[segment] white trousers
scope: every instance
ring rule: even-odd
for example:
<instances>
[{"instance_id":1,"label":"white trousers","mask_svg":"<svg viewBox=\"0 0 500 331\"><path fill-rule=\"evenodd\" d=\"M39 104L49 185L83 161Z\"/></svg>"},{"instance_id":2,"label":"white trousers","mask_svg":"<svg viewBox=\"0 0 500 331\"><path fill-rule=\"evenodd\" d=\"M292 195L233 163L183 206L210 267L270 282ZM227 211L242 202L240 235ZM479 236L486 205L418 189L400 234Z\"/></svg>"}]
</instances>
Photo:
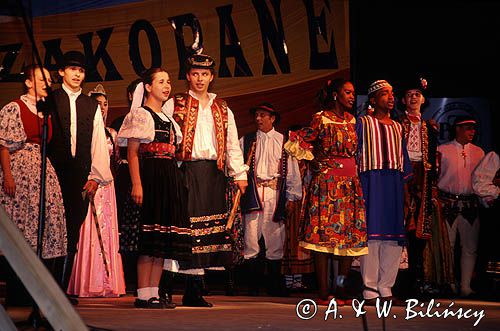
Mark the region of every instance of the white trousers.
<instances>
[{"instance_id":1,"label":"white trousers","mask_svg":"<svg viewBox=\"0 0 500 331\"><path fill-rule=\"evenodd\" d=\"M399 267L402 250L402 246L398 245L397 241L381 240L368 240L368 254L360 257L360 267L363 280L365 286L378 291L382 297L387 297L392 296L392 288L396 280ZM363 297L366 299L378 298L379 294L370 290L363 290Z\"/></svg>"},{"instance_id":2,"label":"white trousers","mask_svg":"<svg viewBox=\"0 0 500 331\"><path fill-rule=\"evenodd\" d=\"M450 228L448 222L446 222L450 243L451 250L453 255L457 234L457 231L460 235L461 253L461 295L469 295L472 291L470 284L475 265L476 259L480 224L479 219L475 219L472 225L460 214L459 214Z\"/></svg>"},{"instance_id":3,"label":"white trousers","mask_svg":"<svg viewBox=\"0 0 500 331\"><path fill-rule=\"evenodd\" d=\"M277 199L277 191L268 187L258 187L257 190L260 198L263 203L263 210L244 214L245 229L244 242L245 240L244 255L245 260L257 257L260 250L258 241L263 235L266 249L266 258L270 260L279 260L283 258L284 240L285 242L285 226L283 222L273 222L272 218L276 207Z\"/></svg>"}]
</instances>

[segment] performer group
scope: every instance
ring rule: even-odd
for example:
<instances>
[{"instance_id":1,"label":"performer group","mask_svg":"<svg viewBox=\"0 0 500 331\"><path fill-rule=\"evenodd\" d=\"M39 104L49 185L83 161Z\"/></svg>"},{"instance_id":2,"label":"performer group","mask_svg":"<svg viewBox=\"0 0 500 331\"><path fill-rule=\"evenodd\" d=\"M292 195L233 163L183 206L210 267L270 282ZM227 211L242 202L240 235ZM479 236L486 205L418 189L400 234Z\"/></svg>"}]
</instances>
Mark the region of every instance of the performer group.
<instances>
[{"instance_id":1,"label":"performer group","mask_svg":"<svg viewBox=\"0 0 500 331\"><path fill-rule=\"evenodd\" d=\"M353 113L356 92L353 83L344 79L327 80L316 96L318 107L310 122L287 130L280 130L281 111L267 101L250 108L256 130L240 138L231 106L212 92L216 65L213 57L196 53L186 59L187 90L173 96L169 73L164 68L150 68L127 88L131 110L106 128L110 97L101 83L85 94L82 90L87 64L82 52L65 52L58 71L62 87L49 94L51 78L47 69L32 64L24 69L26 93L0 109L0 204L35 250L37 245L38 214L43 116L49 116L45 225L42 249L42 260L75 305L78 297L119 297L131 288L136 290L135 308L170 309L177 307L172 295L175 279L185 278L182 306L213 307L206 299L205 270L216 270L227 278L226 295L235 295L235 268L243 269L248 279L248 295L258 296L263 286L269 296L287 296L292 288L301 288L304 274L315 272L318 304L327 305L333 297L341 307L360 295L368 306L380 300L391 300L393 305L404 305L403 298L393 293L396 278L406 259L411 287L408 296L426 298L442 295L474 298L473 273L478 269L480 278L487 270L498 268L498 253L486 243L477 250L482 227L492 234L499 228L488 219L498 210L499 178L499 155L493 151L487 154L473 142L478 122L471 116L455 116L449 142L438 145L438 123L421 118L426 105L427 81L419 76L394 86L385 80L376 80L367 87L368 106L361 117ZM359 266L363 286L354 294L352 267ZM53 99L51 112L38 112L37 103ZM458 235L460 239L460 257L454 257ZM403 111L394 112L397 98ZM339 267L332 273L331 262Z\"/></svg>"}]
</instances>

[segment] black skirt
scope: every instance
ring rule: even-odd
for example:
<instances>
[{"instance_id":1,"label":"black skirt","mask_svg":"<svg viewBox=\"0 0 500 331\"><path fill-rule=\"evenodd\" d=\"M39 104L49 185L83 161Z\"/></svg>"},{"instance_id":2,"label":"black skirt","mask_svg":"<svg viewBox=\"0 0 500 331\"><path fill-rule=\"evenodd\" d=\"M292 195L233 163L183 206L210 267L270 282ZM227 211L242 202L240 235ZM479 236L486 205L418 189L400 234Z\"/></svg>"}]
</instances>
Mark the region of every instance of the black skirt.
<instances>
[{"instance_id":1,"label":"black skirt","mask_svg":"<svg viewBox=\"0 0 500 331\"><path fill-rule=\"evenodd\" d=\"M228 216L227 189L228 182L224 173L218 169L216 161L201 161L184 162L181 167L187 192L187 211L189 216L182 228L191 230L185 233L183 242L191 245L191 256L178 256L178 261L181 269L220 267L232 265L233 255L233 241L230 235L225 230Z\"/></svg>"},{"instance_id":2,"label":"black skirt","mask_svg":"<svg viewBox=\"0 0 500 331\"><path fill-rule=\"evenodd\" d=\"M143 158L141 168L141 179L143 190L143 202L140 221L138 244L138 254L164 258L174 258L177 254L174 250L172 234L172 228L178 227L184 217L186 208L182 194L182 185L181 176L176 164L175 160L162 158Z\"/></svg>"}]
</instances>

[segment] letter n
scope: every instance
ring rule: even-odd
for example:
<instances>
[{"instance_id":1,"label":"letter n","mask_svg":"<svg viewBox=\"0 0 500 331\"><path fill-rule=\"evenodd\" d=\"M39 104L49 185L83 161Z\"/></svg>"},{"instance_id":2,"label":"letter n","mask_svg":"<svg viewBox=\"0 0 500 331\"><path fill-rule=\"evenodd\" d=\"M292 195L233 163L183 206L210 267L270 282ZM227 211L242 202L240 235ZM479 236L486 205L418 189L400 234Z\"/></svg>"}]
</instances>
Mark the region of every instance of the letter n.
<instances>
[{"instance_id":1,"label":"letter n","mask_svg":"<svg viewBox=\"0 0 500 331\"><path fill-rule=\"evenodd\" d=\"M225 6L219 7L216 8L219 18L220 50L220 54L219 77L232 77L225 59L231 57L235 57L235 63L234 76L237 77L253 76L252 72L243 54L233 21L231 17L232 5ZM226 34L229 41L229 45L225 44Z\"/></svg>"},{"instance_id":2,"label":"letter n","mask_svg":"<svg viewBox=\"0 0 500 331\"><path fill-rule=\"evenodd\" d=\"M291 73L285 39L280 7L280 0L271 0L271 3L274 9L276 20L276 26L274 23L269 10L264 0L251 0L256 10L258 17L261 31L264 54L264 62L262 74L264 75L277 73L275 66L274 66L270 57L268 43L270 43L281 71L283 73Z\"/></svg>"}]
</instances>

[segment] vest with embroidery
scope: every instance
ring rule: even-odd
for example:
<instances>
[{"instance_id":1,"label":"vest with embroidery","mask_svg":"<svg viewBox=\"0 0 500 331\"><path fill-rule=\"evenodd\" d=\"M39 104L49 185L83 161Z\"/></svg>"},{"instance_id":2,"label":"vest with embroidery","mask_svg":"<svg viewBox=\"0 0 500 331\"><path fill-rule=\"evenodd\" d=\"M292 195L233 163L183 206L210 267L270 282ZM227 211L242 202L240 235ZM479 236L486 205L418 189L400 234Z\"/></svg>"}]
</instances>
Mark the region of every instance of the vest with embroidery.
<instances>
[{"instance_id":1,"label":"vest with embroidery","mask_svg":"<svg viewBox=\"0 0 500 331\"><path fill-rule=\"evenodd\" d=\"M260 211L263 207L257 191L257 183L255 171L255 151L249 156L252 143L256 141L256 132L254 132L244 136L244 152L245 164L250 157L252 159L248 173L248 186L245 191L245 192L241 197L240 205L243 214L249 213L253 211ZM286 179L288 168L288 159L287 154L284 148L282 148L282 152L281 159L279 163L279 175L277 187L277 202L273 217L274 222L284 221L286 217Z\"/></svg>"},{"instance_id":2,"label":"vest with embroidery","mask_svg":"<svg viewBox=\"0 0 500 331\"><path fill-rule=\"evenodd\" d=\"M422 157L422 164L424 171L422 186L420 210L419 209L417 219L414 218L414 213L405 210L407 229L416 231L416 237L423 239L428 239L432 237L433 215L435 211L432 203L433 196L432 192L434 187L436 187L437 177L436 159L438 140L438 132L433 126L432 122L423 120L421 123L421 129L420 133ZM410 119L406 115L402 117L401 122L403 129L403 133L404 141L408 141L411 123ZM411 195L405 198L410 202L414 199Z\"/></svg>"},{"instance_id":3,"label":"vest with embroidery","mask_svg":"<svg viewBox=\"0 0 500 331\"><path fill-rule=\"evenodd\" d=\"M190 161L192 157L193 146L196 129L199 106L199 101L191 96L187 93L183 93L174 95L174 107L173 118L179 125L183 135L183 139L176 156L177 160L182 161ZM228 110L226 102L224 100L216 98L213 102L211 108L214 123L216 139L217 163L218 170L225 171L228 120Z\"/></svg>"}]
</instances>

